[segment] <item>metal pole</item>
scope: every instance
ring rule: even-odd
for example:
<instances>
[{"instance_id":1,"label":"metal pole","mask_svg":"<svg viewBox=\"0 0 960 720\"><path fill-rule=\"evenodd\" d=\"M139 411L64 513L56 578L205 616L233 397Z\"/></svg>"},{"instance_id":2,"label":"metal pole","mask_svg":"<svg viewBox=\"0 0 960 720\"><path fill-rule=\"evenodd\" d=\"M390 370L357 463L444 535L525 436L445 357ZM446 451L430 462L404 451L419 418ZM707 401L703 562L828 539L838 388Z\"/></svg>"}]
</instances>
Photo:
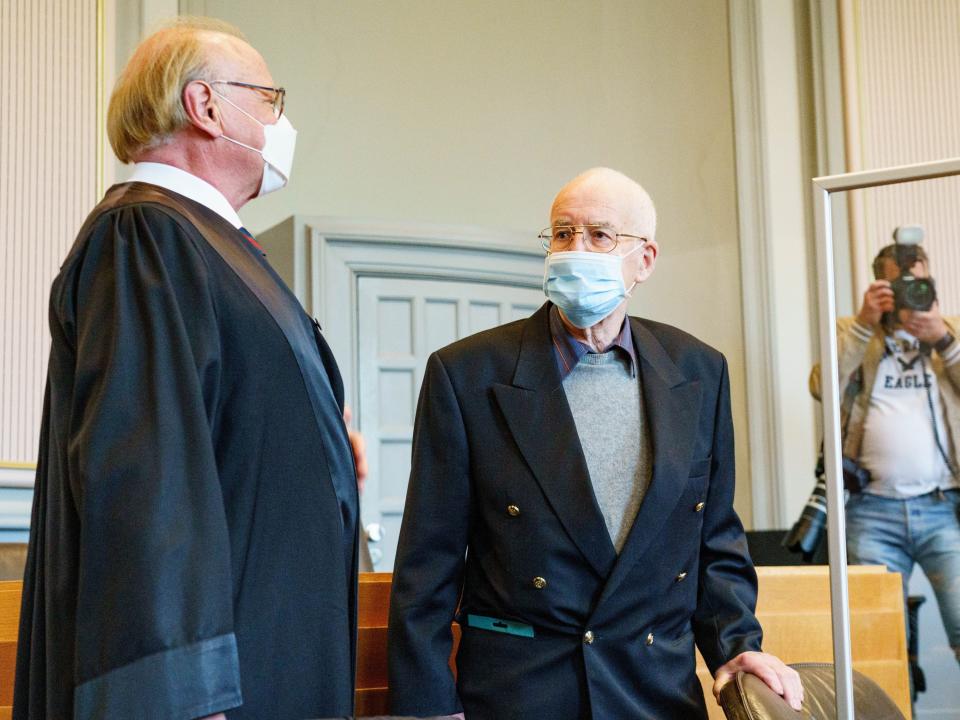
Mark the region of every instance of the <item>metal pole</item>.
<instances>
[{"instance_id":1,"label":"metal pole","mask_svg":"<svg viewBox=\"0 0 960 720\"><path fill-rule=\"evenodd\" d=\"M815 185L829 192L843 191L949 177L960 174L960 158L949 158L944 160L841 174L814 178Z\"/></svg>"},{"instance_id":2,"label":"metal pole","mask_svg":"<svg viewBox=\"0 0 960 720\"><path fill-rule=\"evenodd\" d=\"M817 233L817 250L819 301L821 391L827 495L828 537L837 720L854 720L854 709L848 585L844 497L841 468L840 408L836 327L834 251L830 192L814 182L813 186Z\"/></svg>"}]
</instances>

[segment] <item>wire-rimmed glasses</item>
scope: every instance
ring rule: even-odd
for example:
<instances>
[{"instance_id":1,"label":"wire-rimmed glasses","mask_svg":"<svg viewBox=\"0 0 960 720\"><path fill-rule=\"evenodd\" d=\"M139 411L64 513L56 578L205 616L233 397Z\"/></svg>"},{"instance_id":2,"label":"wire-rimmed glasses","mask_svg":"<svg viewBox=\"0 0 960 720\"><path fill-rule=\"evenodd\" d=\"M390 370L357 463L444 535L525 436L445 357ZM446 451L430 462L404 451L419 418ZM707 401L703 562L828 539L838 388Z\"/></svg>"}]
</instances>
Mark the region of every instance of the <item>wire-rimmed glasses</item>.
<instances>
[{"instance_id":1,"label":"wire-rimmed glasses","mask_svg":"<svg viewBox=\"0 0 960 720\"><path fill-rule=\"evenodd\" d=\"M224 84L247 89L258 91L262 93L272 93L271 103L273 108L274 115L277 119L283 114L285 106L285 96L286 90L282 87L273 87L254 84L239 81L219 80L211 80L209 84Z\"/></svg>"},{"instance_id":2,"label":"wire-rimmed glasses","mask_svg":"<svg viewBox=\"0 0 960 720\"><path fill-rule=\"evenodd\" d=\"M538 235L543 249L548 253L565 251L573 245L577 235L582 235L585 248L590 252L605 253L610 253L616 248L622 238L645 241L644 237L632 234L614 232L612 228L606 225L594 224L586 225L558 225L545 228Z\"/></svg>"}]
</instances>

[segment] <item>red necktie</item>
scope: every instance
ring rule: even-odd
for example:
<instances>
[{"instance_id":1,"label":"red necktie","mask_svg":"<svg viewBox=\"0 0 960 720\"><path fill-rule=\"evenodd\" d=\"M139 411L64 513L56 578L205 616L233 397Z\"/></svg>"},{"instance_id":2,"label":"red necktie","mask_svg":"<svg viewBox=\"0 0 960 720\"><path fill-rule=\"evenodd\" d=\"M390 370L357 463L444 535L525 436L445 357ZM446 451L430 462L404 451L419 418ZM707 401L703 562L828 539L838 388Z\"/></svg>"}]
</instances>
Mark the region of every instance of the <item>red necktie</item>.
<instances>
[{"instance_id":1,"label":"red necktie","mask_svg":"<svg viewBox=\"0 0 960 720\"><path fill-rule=\"evenodd\" d=\"M258 250L261 254L266 255L266 253L253 236L246 228L241 226L239 229L240 233Z\"/></svg>"}]
</instances>

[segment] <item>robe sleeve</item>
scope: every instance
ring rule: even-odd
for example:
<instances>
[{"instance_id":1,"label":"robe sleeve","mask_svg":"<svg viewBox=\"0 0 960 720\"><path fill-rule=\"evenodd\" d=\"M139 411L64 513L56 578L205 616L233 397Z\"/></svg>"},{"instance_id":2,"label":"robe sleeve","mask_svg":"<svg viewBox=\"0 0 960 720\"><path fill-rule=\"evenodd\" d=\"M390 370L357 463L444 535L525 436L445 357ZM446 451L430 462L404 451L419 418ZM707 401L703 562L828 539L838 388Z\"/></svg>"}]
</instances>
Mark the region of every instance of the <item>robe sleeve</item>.
<instances>
[{"instance_id":1,"label":"robe sleeve","mask_svg":"<svg viewBox=\"0 0 960 720\"><path fill-rule=\"evenodd\" d=\"M232 589L228 532L212 437L220 369L218 323L205 260L196 243L202 241L181 217L161 208L142 204L102 215L67 270L68 280L54 310L54 319L75 342L76 368L67 456L71 491L80 521L76 638L75 719L112 718L199 718L242 705L237 644L233 630Z\"/></svg>"}]
</instances>

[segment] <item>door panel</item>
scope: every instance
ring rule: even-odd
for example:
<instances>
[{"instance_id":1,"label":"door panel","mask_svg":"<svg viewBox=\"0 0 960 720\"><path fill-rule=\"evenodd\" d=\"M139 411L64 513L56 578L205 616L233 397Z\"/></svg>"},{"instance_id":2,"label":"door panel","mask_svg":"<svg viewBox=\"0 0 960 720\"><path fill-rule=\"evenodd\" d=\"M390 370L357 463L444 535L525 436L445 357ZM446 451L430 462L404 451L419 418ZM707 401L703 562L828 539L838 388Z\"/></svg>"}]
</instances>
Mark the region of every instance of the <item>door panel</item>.
<instances>
[{"instance_id":1,"label":"door panel","mask_svg":"<svg viewBox=\"0 0 960 720\"><path fill-rule=\"evenodd\" d=\"M376 571L392 571L410 468L410 453L416 406L426 360L432 352L456 340L492 327L529 316L545 301L541 290L514 286L408 278L360 277L358 281L358 425L367 442L370 470L362 502L363 524L379 523L383 530L381 542L370 545Z\"/></svg>"}]
</instances>

